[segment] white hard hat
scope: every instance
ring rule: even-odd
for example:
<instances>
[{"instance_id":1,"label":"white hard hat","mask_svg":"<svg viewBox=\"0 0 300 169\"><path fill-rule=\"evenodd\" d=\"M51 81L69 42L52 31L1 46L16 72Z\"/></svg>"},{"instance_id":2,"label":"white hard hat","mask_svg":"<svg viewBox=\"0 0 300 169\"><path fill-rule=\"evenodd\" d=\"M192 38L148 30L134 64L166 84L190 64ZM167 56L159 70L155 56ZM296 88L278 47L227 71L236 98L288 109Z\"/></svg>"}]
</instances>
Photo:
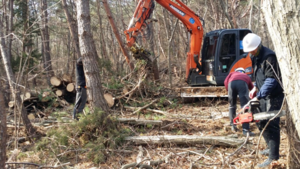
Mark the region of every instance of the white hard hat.
<instances>
[{"instance_id":1,"label":"white hard hat","mask_svg":"<svg viewBox=\"0 0 300 169\"><path fill-rule=\"evenodd\" d=\"M242 43L243 47L243 51L245 52L249 52L253 51L259 46L261 42L261 38L257 35L253 33L248 33L243 39Z\"/></svg>"},{"instance_id":2,"label":"white hard hat","mask_svg":"<svg viewBox=\"0 0 300 169\"><path fill-rule=\"evenodd\" d=\"M235 68L235 72L238 72L245 73L245 69L241 67L240 67L236 69Z\"/></svg>"}]
</instances>

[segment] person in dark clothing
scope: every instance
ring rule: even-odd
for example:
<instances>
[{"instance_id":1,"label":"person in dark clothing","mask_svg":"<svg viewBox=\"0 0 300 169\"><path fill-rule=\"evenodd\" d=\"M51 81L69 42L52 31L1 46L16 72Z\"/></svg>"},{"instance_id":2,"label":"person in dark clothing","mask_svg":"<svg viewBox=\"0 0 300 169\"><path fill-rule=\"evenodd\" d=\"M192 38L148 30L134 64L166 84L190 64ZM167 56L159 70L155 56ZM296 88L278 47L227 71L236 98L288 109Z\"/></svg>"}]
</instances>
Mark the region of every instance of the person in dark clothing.
<instances>
[{"instance_id":1,"label":"person in dark clothing","mask_svg":"<svg viewBox=\"0 0 300 169\"><path fill-rule=\"evenodd\" d=\"M85 106L87 98L86 86L86 82L83 67L82 59L81 57L77 60L76 65L76 101L74 106L73 115L73 119L78 120L78 113L81 113L83 110Z\"/></svg>"},{"instance_id":2,"label":"person in dark clothing","mask_svg":"<svg viewBox=\"0 0 300 169\"><path fill-rule=\"evenodd\" d=\"M269 111L280 110L283 100L284 96L282 87L279 82L281 82L281 74L276 55L270 48L264 47L261 43L261 38L257 35L253 33L249 33L244 37L243 42L243 48L244 52L249 52L251 55L253 71L253 75L255 79L255 86L250 92L250 98L253 97L250 101L260 101L260 111L267 112ZM267 149L260 152L261 154L269 156L268 159L261 164L258 165L258 167L265 167L269 165L273 160L279 160L280 129L280 125L279 127L280 118L276 118L270 122L263 134L264 139L267 145ZM256 123L260 131L262 131L268 121L269 120L262 120ZM258 88L257 96L254 94Z\"/></svg>"},{"instance_id":3,"label":"person in dark clothing","mask_svg":"<svg viewBox=\"0 0 300 169\"><path fill-rule=\"evenodd\" d=\"M224 82L226 90L228 91L229 103L230 103L229 112L230 123L232 130L236 132L237 130L236 126L233 122L233 118L235 118L236 114L236 110L237 96L239 95L240 102L240 106L242 107L247 104L250 99L249 98L249 90L252 90L253 88L254 87L250 78L245 72L244 68L237 68L234 72L230 73L226 78ZM255 134L249 131L249 123L244 123L243 125L242 123L243 133L246 136L248 132L250 136L252 136Z\"/></svg>"}]
</instances>

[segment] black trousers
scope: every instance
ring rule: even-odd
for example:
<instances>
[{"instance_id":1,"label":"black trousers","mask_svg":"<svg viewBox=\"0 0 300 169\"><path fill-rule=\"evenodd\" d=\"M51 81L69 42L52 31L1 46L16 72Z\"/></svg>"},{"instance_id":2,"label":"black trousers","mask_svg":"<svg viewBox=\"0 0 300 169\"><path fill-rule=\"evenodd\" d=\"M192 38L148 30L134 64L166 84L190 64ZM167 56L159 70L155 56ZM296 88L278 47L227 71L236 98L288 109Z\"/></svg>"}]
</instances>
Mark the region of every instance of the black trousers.
<instances>
[{"instance_id":1,"label":"black trousers","mask_svg":"<svg viewBox=\"0 0 300 169\"><path fill-rule=\"evenodd\" d=\"M236 80L231 82L230 82L228 86L228 94L230 106L229 108L229 112L230 124L233 125L233 118L237 117L236 116L236 111L237 105L236 107L237 100L237 96L239 96L241 108L248 103L249 99L249 91L248 86L246 82L242 80ZM244 123L243 125L242 123L243 130L249 130L249 123Z\"/></svg>"},{"instance_id":2,"label":"black trousers","mask_svg":"<svg viewBox=\"0 0 300 169\"><path fill-rule=\"evenodd\" d=\"M83 87L75 89L77 90L76 97L76 101L74 106L73 115L73 119L74 119L78 118L76 117L77 113L81 113L83 110L85 106L87 99L87 92L85 88Z\"/></svg>"},{"instance_id":3,"label":"black trousers","mask_svg":"<svg viewBox=\"0 0 300 169\"><path fill-rule=\"evenodd\" d=\"M263 133L264 140L265 140L268 147L270 149L269 156L270 159L275 159L275 160L279 159L279 155L280 135L280 128L279 124L280 122L280 118L275 118L277 119L272 120L266 128L266 129ZM280 108L281 108L284 96L285 95L281 94L279 96L267 99L261 99L260 102L260 111L269 111L280 110ZM268 121L269 120L262 120L256 123L256 124L261 132L266 125Z\"/></svg>"}]
</instances>

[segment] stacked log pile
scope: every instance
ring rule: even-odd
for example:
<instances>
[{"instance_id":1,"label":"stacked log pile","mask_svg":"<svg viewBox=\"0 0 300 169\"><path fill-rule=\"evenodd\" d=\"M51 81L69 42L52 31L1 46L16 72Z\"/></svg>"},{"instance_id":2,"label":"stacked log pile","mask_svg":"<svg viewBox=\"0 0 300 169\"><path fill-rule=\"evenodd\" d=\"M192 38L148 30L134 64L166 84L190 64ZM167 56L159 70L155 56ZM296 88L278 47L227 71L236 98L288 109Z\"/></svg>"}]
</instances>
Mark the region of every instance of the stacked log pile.
<instances>
[{"instance_id":1,"label":"stacked log pile","mask_svg":"<svg viewBox=\"0 0 300 169\"><path fill-rule=\"evenodd\" d=\"M67 75L63 75L61 78L55 77L56 76L51 77L50 82L53 87L52 86L52 90L56 95L58 97L61 99L65 100L70 103L74 103L75 101L76 96L75 83L72 82L72 80L71 76Z\"/></svg>"},{"instance_id":2,"label":"stacked log pile","mask_svg":"<svg viewBox=\"0 0 300 169\"><path fill-rule=\"evenodd\" d=\"M75 86L70 77L70 76L65 75L61 78L55 77L50 78L50 83L52 84L52 88L50 89L44 89L40 91L32 90L22 91L20 92L20 96L23 101L23 104L29 114L39 112L43 114L41 111L42 111L49 107L54 108L62 107L67 106L71 103L73 104L75 101L76 95ZM16 106L14 101L9 101L8 106L9 108L13 108Z\"/></svg>"},{"instance_id":3,"label":"stacked log pile","mask_svg":"<svg viewBox=\"0 0 300 169\"><path fill-rule=\"evenodd\" d=\"M38 112L40 116L44 116L44 112L43 114L42 111L39 110L44 110L50 106L55 108L64 105L62 104L66 105L66 103L62 103L62 100L61 100L55 96L55 95L52 91L48 90L45 91L33 91L23 92L20 96L23 101L23 104L29 114ZM17 106L14 101L10 101L8 104L8 107L11 108L15 108L15 106Z\"/></svg>"},{"instance_id":4,"label":"stacked log pile","mask_svg":"<svg viewBox=\"0 0 300 169\"><path fill-rule=\"evenodd\" d=\"M61 76L63 77L52 76L50 80L52 87L41 91L22 91L20 92L20 96L23 101L23 104L29 114L33 113L36 114L37 112L43 116L43 111L47 108L55 108L64 107L75 103L76 95L76 89L75 84L72 80L71 76L65 75ZM104 96L110 108L114 106L114 100L113 96L109 93L105 93ZM16 106L14 101L10 101L8 104L9 108L13 108Z\"/></svg>"}]
</instances>

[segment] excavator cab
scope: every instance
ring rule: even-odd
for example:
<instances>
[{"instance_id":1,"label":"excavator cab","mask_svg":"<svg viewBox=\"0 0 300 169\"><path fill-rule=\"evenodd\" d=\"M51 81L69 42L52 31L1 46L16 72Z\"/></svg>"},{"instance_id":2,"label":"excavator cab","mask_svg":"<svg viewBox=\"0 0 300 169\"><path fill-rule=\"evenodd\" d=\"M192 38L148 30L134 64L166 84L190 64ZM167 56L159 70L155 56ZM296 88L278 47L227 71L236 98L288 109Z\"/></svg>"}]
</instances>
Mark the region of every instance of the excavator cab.
<instances>
[{"instance_id":1,"label":"excavator cab","mask_svg":"<svg viewBox=\"0 0 300 169\"><path fill-rule=\"evenodd\" d=\"M201 62L202 70L201 75L195 71L190 71L189 77L187 82L191 86L215 85L220 86L224 85L224 81L227 76L230 72L233 72L236 68L241 67L245 69L247 74L251 77L252 73L252 63L249 55L243 52L242 39L249 33L252 31L248 29L222 29L218 30L212 31L206 34L203 41L203 45L201 53Z\"/></svg>"}]
</instances>

